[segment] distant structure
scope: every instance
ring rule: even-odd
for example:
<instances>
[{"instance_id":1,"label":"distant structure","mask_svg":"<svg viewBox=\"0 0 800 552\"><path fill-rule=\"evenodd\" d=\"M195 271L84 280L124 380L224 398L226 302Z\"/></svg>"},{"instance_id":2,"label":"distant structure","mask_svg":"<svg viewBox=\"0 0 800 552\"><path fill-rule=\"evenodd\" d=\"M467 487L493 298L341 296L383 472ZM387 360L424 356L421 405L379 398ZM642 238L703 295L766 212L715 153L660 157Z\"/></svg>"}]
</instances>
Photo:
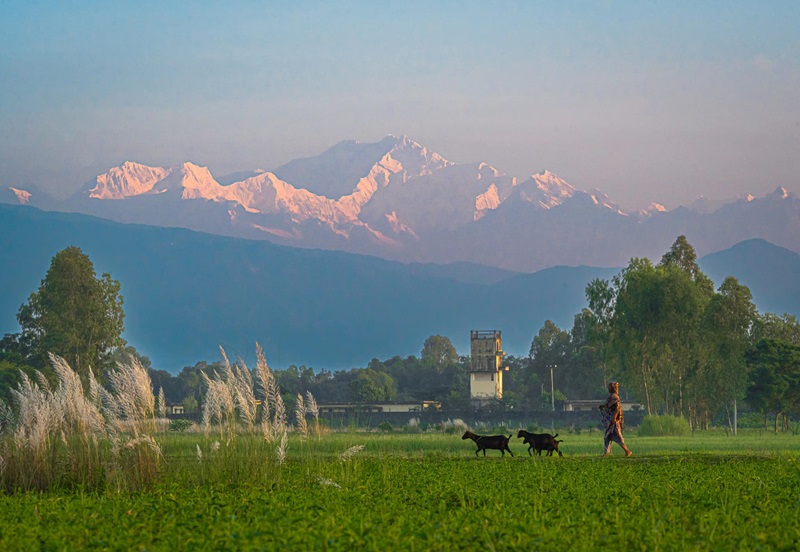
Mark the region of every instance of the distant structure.
<instances>
[{"instance_id":1,"label":"distant structure","mask_svg":"<svg viewBox=\"0 0 800 552\"><path fill-rule=\"evenodd\" d=\"M503 392L502 377L503 371L509 368L503 366L503 358L505 354L502 349L502 332L498 330L471 330L470 349L471 360L470 371L470 396L472 408L476 410L481 409L502 398Z\"/></svg>"}]
</instances>

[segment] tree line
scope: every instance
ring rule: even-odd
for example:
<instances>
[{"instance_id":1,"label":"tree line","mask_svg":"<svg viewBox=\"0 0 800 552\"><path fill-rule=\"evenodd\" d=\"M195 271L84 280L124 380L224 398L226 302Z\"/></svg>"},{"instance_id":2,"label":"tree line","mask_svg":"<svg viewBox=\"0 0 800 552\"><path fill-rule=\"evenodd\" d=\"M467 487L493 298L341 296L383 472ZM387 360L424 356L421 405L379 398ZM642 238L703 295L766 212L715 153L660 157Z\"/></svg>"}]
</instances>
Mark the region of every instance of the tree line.
<instances>
[{"instance_id":1,"label":"tree line","mask_svg":"<svg viewBox=\"0 0 800 552\"><path fill-rule=\"evenodd\" d=\"M505 358L504 396L492 408L498 410L547 410L567 399L598 399L604 397L606 381L621 380L628 399L640 401L648 412L684 416L696 428L708 427L716 417L730 418L742 403L765 415L773 415L776 429L788 427L789 417L800 412L800 325L794 316L757 313L749 289L730 276L717 288L698 268L695 251L683 235L679 237L657 265L636 257L613 279L591 281L586 288L587 307L575 316L571 330L562 330L549 319L532 339L528 356ZM190 411L198 409L204 394L204 374L212 376L222 363L202 361L174 375L151 366L150 360L125 342L123 301L120 283L107 274L97 277L91 260L78 247L69 247L55 255L45 277L16 315L22 331L0 339L0 398L9 403L10 391L20 374L37 370L54 379L46 355L52 352L66 359L85 380L90 369L102 380L104 371L133 354L148 370L155 389L163 389L167 403L182 404ZM321 402L404 402L439 401L445 410L469 409L469 356L459 356L448 337L434 334L424 341L419 355L371 360L365 367L336 371L294 365L273 372L289 406L297 395L309 391Z\"/></svg>"},{"instance_id":2,"label":"tree line","mask_svg":"<svg viewBox=\"0 0 800 552\"><path fill-rule=\"evenodd\" d=\"M633 258L625 269L610 280L593 280L586 288L588 307L582 314L590 345L603 372L624 382L645 405L647 412L684 416L692 427L708 427L715 416L735 412L741 400L746 399L750 406L764 413L772 413L787 426L789 414L798 414L800 386L800 326L793 315L759 314L753 304L750 290L730 275L715 291L712 281L698 268L695 251L684 236L680 236L656 266L646 259Z\"/></svg>"}]
</instances>

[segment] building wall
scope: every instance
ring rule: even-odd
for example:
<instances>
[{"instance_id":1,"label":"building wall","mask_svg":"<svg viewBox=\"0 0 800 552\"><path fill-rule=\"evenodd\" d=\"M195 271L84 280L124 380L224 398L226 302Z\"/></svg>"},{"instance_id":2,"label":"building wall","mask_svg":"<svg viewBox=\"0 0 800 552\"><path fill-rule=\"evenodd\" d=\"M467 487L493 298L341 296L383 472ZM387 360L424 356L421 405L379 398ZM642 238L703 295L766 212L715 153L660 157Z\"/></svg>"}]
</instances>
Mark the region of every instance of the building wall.
<instances>
[{"instance_id":1,"label":"building wall","mask_svg":"<svg viewBox=\"0 0 800 552\"><path fill-rule=\"evenodd\" d=\"M470 375L470 396L473 398L493 398L498 397L498 390L496 378L502 372L472 372Z\"/></svg>"}]
</instances>

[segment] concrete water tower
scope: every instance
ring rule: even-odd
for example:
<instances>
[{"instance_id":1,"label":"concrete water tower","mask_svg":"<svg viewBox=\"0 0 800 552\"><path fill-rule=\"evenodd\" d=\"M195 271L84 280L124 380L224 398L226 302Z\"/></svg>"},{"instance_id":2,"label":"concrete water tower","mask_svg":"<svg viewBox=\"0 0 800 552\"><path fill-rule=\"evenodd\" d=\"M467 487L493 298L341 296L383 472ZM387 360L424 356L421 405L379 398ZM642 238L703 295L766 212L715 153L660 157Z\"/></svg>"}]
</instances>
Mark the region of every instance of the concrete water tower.
<instances>
[{"instance_id":1,"label":"concrete water tower","mask_svg":"<svg viewBox=\"0 0 800 552\"><path fill-rule=\"evenodd\" d=\"M474 409L479 409L488 405L497 400L501 399L503 392L502 377L504 369L503 364L503 358L505 354L502 349L502 332L497 330L472 330L471 335L470 395L471 404Z\"/></svg>"}]
</instances>

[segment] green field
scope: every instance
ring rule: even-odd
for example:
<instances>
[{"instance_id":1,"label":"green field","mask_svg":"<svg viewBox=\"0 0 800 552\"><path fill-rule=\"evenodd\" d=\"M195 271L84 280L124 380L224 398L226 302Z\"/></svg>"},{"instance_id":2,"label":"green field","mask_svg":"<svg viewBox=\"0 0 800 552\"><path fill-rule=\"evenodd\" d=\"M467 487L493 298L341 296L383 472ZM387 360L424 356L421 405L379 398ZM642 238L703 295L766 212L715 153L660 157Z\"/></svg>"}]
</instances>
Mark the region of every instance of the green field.
<instances>
[{"instance_id":1,"label":"green field","mask_svg":"<svg viewBox=\"0 0 800 552\"><path fill-rule=\"evenodd\" d=\"M511 440L516 457L501 458L497 450L475 459L473 443L447 433L330 433L304 441L292 436L283 465L274 461L274 444L239 436L233 446L212 450L203 434L166 434L162 437L164 460L157 482L142 492L53 490L44 493L22 492L0 495L0 547L4 550L67 550L90 549L133 550L246 550L277 549L310 550L448 550L452 549L503 550L537 549L592 550L602 546L642 550L724 550L739 549L794 550L800 548L800 436L747 432L735 437L710 431L683 438L626 436L635 456L626 460L616 448L612 458L599 458L603 440L598 432L574 434L561 431L563 457L529 457L519 439ZM339 455L354 444L365 448L342 462ZM198 460L197 445L206 452Z\"/></svg>"}]
</instances>

